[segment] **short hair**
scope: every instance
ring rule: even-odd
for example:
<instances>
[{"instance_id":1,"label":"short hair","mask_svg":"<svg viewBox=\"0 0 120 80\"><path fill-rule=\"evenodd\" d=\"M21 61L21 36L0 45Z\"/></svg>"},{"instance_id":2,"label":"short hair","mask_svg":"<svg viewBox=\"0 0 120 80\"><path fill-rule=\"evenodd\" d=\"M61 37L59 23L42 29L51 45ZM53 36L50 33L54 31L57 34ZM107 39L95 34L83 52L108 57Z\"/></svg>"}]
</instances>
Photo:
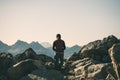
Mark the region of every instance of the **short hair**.
<instances>
[{"instance_id":1,"label":"short hair","mask_svg":"<svg viewBox=\"0 0 120 80\"><path fill-rule=\"evenodd\" d=\"M57 34L56 37L61 38L61 34Z\"/></svg>"}]
</instances>

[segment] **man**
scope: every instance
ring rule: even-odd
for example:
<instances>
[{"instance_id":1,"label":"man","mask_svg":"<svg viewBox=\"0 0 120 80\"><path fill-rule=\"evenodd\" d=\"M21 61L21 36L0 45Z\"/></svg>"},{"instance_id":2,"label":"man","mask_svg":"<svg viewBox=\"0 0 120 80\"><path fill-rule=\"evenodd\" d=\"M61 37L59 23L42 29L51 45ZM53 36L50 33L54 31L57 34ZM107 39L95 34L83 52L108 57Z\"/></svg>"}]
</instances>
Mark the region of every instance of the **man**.
<instances>
[{"instance_id":1,"label":"man","mask_svg":"<svg viewBox=\"0 0 120 80\"><path fill-rule=\"evenodd\" d=\"M64 50L66 49L65 42L61 39L61 35L59 34L56 35L57 41L56 39L53 43L53 49L55 52L56 53L54 57L55 61L55 67L57 70L61 70L62 65L63 67L64 55Z\"/></svg>"}]
</instances>

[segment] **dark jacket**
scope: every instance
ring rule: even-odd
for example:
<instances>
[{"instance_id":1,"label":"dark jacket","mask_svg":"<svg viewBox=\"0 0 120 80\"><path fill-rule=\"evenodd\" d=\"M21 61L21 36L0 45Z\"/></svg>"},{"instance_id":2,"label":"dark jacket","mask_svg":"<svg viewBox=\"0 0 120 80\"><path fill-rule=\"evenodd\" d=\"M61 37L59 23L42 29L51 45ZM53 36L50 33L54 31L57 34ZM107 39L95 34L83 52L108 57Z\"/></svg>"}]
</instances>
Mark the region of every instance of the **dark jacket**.
<instances>
[{"instance_id":1,"label":"dark jacket","mask_svg":"<svg viewBox=\"0 0 120 80\"><path fill-rule=\"evenodd\" d=\"M59 39L57 41L56 39L53 43L53 50L57 52L64 52L65 48L66 50L65 42L63 40Z\"/></svg>"}]
</instances>

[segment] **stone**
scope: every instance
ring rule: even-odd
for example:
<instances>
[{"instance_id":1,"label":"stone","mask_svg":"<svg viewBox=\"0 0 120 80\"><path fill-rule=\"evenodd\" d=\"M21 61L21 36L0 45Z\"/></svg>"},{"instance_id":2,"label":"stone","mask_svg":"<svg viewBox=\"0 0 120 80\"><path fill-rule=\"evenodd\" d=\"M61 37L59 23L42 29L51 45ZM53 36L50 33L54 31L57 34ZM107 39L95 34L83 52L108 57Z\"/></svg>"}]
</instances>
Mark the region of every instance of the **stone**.
<instances>
[{"instance_id":1,"label":"stone","mask_svg":"<svg viewBox=\"0 0 120 80\"><path fill-rule=\"evenodd\" d=\"M112 46L113 47L109 49L109 54L111 58L113 66L114 71L115 70L117 77L118 80L120 80L120 43L116 44L115 44Z\"/></svg>"},{"instance_id":2,"label":"stone","mask_svg":"<svg viewBox=\"0 0 120 80\"><path fill-rule=\"evenodd\" d=\"M14 58L14 63L17 63L23 60L28 59L35 59L35 58L37 55L33 49L31 48L26 49L22 54L20 54L16 55Z\"/></svg>"},{"instance_id":3,"label":"stone","mask_svg":"<svg viewBox=\"0 0 120 80\"><path fill-rule=\"evenodd\" d=\"M119 41L115 36L111 35L112 36L109 36L105 38L102 40L98 40L91 42L86 45L82 47L81 51L79 52L80 58L84 58L87 57L103 62L111 62L111 60L108 53L108 49L112 47L112 45L119 42Z\"/></svg>"},{"instance_id":4,"label":"stone","mask_svg":"<svg viewBox=\"0 0 120 80\"><path fill-rule=\"evenodd\" d=\"M31 48L29 48L26 50L21 54L16 55L14 59L14 62L15 64L23 60L30 59L36 60L40 60L41 61L45 64L49 62L54 62L54 60L50 57L46 55L42 54L36 54L35 51Z\"/></svg>"},{"instance_id":5,"label":"stone","mask_svg":"<svg viewBox=\"0 0 120 80\"><path fill-rule=\"evenodd\" d=\"M9 67L12 66L13 62L13 56L9 53L0 53L0 75L5 75Z\"/></svg>"},{"instance_id":6,"label":"stone","mask_svg":"<svg viewBox=\"0 0 120 80\"><path fill-rule=\"evenodd\" d=\"M42 62L37 60L27 59L22 61L21 61L9 68L7 74L8 78L12 80L17 80L24 76L37 69L45 69L44 65L42 65Z\"/></svg>"}]
</instances>

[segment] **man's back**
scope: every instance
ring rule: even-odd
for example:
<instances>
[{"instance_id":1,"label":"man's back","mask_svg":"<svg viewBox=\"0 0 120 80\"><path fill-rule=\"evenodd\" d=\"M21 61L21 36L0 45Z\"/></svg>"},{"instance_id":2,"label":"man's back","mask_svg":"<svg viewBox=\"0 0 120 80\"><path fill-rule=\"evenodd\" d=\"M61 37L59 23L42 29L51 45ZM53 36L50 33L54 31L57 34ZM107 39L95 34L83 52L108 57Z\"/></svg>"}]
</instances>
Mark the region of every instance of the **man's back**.
<instances>
[{"instance_id":1,"label":"man's back","mask_svg":"<svg viewBox=\"0 0 120 80\"><path fill-rule=\"evenodd\" d=\"M65 43L63 40L59 39L57 40L55 40L53 44L53 50L57 52L64 52L65 48L66 48Z\"/></svg>"}]
</instances>

